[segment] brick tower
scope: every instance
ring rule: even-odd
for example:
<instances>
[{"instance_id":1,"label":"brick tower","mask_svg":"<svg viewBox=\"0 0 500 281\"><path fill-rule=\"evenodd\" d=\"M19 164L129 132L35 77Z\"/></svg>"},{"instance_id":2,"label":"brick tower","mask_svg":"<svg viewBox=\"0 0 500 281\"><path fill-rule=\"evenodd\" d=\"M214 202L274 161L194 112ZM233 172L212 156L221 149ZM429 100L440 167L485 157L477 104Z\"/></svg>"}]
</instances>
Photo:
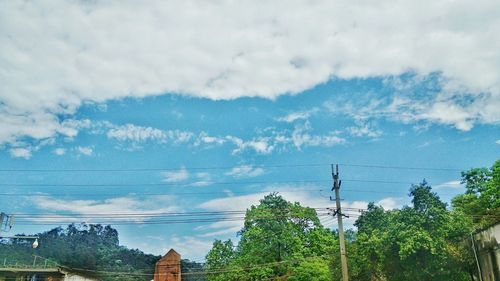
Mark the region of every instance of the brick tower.
<instances>
[{"instance_id":1,"label":"brick tower","mask_svg":"<svg viewBox=\"0 0 500 281\"><path fill-rule=\"evenodd\" d=\"M172 249L170 249L156 264L154 279L154 281L181 281L181 269L180 265L181 257L179 253Z\"/></svg>"}]
</instances>

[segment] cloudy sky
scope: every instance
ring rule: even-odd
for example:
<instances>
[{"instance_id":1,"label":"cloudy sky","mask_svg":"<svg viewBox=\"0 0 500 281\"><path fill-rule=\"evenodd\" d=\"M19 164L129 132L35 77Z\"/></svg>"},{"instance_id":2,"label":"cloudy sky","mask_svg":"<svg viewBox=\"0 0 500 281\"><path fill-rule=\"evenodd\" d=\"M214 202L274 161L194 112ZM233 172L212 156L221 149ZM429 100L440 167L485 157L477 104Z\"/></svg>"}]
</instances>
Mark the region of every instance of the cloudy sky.
<instances>
[{"instance_id":1,"label":"cloudy sky","mask_svg":"<svg viewBox=\"0 0 500 281\"><path fill-rule=\"evenodd\" d=\"M0 179L2 187L0 211L12 213L69 214L191 212L243 210L270 191L279 191L288 199L314 207L329 207L330 163L340 163L344 205L362 209L370 200L391 209L408 203L407 189L425 178L446 201L464 189L459 182L461 170L477 166L490 166L500 155L500 2L492 0L458 1L305 1L149 1L140 5L135 1L53 1L0 1ZM202 259L214 238L234 238L241 221L174 225L118 225L122 243L157 255L174 246L187 258ZM18 223L13 232L37 232L51 227ZM324 223L335 228L330 219Z\"/></svg>"}]
</instances>

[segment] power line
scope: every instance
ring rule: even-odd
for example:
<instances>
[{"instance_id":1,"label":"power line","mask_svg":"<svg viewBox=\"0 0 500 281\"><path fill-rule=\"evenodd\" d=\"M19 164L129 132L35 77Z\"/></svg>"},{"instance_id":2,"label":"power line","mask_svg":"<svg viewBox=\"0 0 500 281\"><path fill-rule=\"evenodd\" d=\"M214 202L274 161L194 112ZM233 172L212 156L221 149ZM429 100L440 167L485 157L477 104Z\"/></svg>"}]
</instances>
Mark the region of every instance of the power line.
<instances>
[{"instance_id":1,"label":"power line","mask_svg":"<svg viewBox=\"0 0 500 281\"><path fill-rule=\"evenodd\" d=\"M226 195L231 194L243 194L266 193L275 193L284 192L288 193L303 192L319 192L324 190L318 189L285 189L281 190L274 190L252 191L227 191L205 192L180 192L158 193L129 193L125 194L111 193L99 194L71 193L67 194L63 193L50 194L34 193L0 193L0 196L10 196L14 197L19 196L25 196L48 197L63 197L67 196L90 197L97 197L120 196L124 196L128 197L135 196L139 197L144 196L157 196L180 195L207 195L222 194Z\"/></svg>"},{"instance_id":2,"label":"power line","mask_svg":"<svg viewBox=\"0 0 500 281\"><path fill-rule=\"evenodd\" d=\"M280 189L282 190L242 191L225 191L203 192L179 192L157 193L140 193L130 192L122 194L118 193L42 193L33 192L27 193L0 193L0 196L9 197L23 197L27 196L36 197L73 197L71 196L80 197L105 197L116 196L131 197L154 196L183 195L212 195L219 194L223 195L234 194L243 194L241 195L260 193L278 193L282 192L285 193L308 192L325 192L331 190L323 189ZM343 192L352 193L361 193L384 194L392 194L407 195L407 192L391 191L370 190L360 189L352 189L346 188ZM438 195L457 195L457 193L445 193L439 192ZM324 196L326 198L330 197Z\"/></svg>"},{"instance_id":3,"label":"power line","mask_svg":"<svg viewBox=\"0 0 500 281\"><path fill-rule=\"evenodd\" d=\"M133 168L120 168L100 169L86 168L64 169L47 169L43 168L21 169L0 169L0 172L76 172L136 172L159 171L168 171L191 170L218 170L231 169L240 166L247 166L251 168L282 168L305 167L327 167L331 165L330 163L311 163L307 164L264 164L254 165L248 164L229 166L211 166L175 167L177 168L169 167ZM436 171L441 171L460 172L467 169L463 169L442 167L417 167L407 166L366 164L346 163L339 163L339 165L349 167L371 168L384 169L413 170Z\"/></svg>"},{"instance_id":4,"label":"power line","mask_svg":"<svg viewBox=\"0 0 500 281\"><path fill-rule=\"evenodd\" d=\"M90 225L94 225L98 224L105 225L160 225L179 224L202 223L225 222L239 221L243 221L245 219L244 215L239 217L224 217L220 218L192 219L161 220L143 221L107 221L85 222L85 224ZM47 225L54 226L64 224L68 224L75 223L75 221L52 221L54 222L30 223L26 222L18 223L18 225L27 225L31 226L38 225ZM468 217L477 218L489 217L492 218L500 218L500 216L486 215L468 215ZM359 218L361 214L357 213L346 212L343 214L350 218ZM274 220L274 218L268 217L260 217L263 219ZM323 214L318 216L325 216L326 219L327 214Z\"/></svg>"},{"instance_id":5,"label":"power line","mask_svg":"<svg viewBox=\"0 0 500 281\"><path fill-rule=\"evenodd\" d=\"M126 213L80 213L82 214L66 213L59 214L57 215L78 216L137 216L135 215L144 216L142 215L149 216L155 216L187 214L193 215L206 214L223 214L242 213L246 213L248 210L227 210L223 211L204 211L182 212L156 212ZM54 215L53 213L13 213L8 215L21 216ZM316 208L309 208L316 210L326 210L326 207L318 207Z\"/></svg>"},{"instance_id":6,"label":"power line","mask_svg":"<svg viewBox=\"0 0 500 281\"><path fill-rule=\"evenodd\" d=\"M465 170L466 169L448 168L424 167L399 166L383 165L376 165L356 164L340 163L338 164L342 166L352 167L373 168L384 169L388 169L409 170L414 170L435 171L445 171L460 172Z\"/></svg>"},{"instance_id":7,"label":"power line","mask_svg":"<svg viewBox=\"0 0 500 281\"><path fill-rule=\"evenodd\" d=\"M0 172L136 172L159 171L169 171L192 170L221 170L232 169L236 167L247 166L253 168L280 168L303 167L317 167L330 165L323 163L314 163L312 164L299 164L259 165L246 165L246 164L230 166L215 166L207 167L209 166L201 167L182 167L178 168L168 167L144 168L122 168L100 169L35 169L0 169Z\"/></svg>"},{"instance_id":8,"label":"power line","mask_svg":"<svg viewBox=\"0 0 500 281\"><path fill-rule=\"evenodd\" d=\"M245 218L245 216L226 216L224 217L195 218L197 217L178 219L168 219L146 220L127 221L125 220L117 220L99 221L86 223L86 224L125 225L159 225L178 224L201 223L224 222L239 221L243 221ZM63 221L37 222L32 222L22 221L19 223L15 223L18 225L59 225L69 223L75 223L75 221ZM262 216L255 219L278 220L285 218L286 217Z\"/></svg>"},{"instance_id":9,"label":"power line","mask_svg":"<svg viewBox=\"0 0 500 281\"><path fill-rule=\"evenodd\" d=\"M76 223L83 221L91 220L83 223L90 225L100 224L123 225L157 225L176 224L199 223L206 223L226 221L241 221L246 219L246 211L238 210L233 211L193 212L150 213L146 214L142 213L88 214L14 214L17 219L19 225L56 225ZM347 207L343 208L346 212L343 214L350 218L357 218L368 209L361 208L352 208ZM296 217L292 214L288 214L282 216L264 215L252 217L255 219L264 219L277 220L290 217ZM330 214L328 208L311 208L315 210L318 217L328 218ZM500 216L487 214L470 214L469 217L476 218L488 217L495 218L500 218ZM46 220L43 222L36 222L41 220Z\"/></svg>"},{"instance_id":10,"label":"power line","mask_svg":"<svg viewBox=\"0 0 500 281\"><path fill-rule=\"evenodd\" d=\"M71 183L45 183L41 184L31 183L0 183L0 186L21 187L125 187L148 186L164 186L187 187L199 187L199 182L183 183L173 183L164 182L160 183L85 183L81 184ZM238 184L242 185L261 184L272 184L295 183L299 184L304 183L316 183L331 182L328 180L318 180L310 179L308 180L295 180L273 181L230 181L212 182L204 183L204 185L233 185ZM350 179L346 179L342 181L349 182L380 183L391 184L415 184L412 182L400 181L378 180Z\"/></svg>"},{"instance_id":11,"label":"power line","mask_svg":"<svg viewBox=\"0 0 500 281\"><path fill-rule=\"evenodd\" d=\"M208 270L203 269L199 271L186 272L182 272L182 276L197 275L201 275L216 274L232 272L241 271L248 271L256 269L288 263L302 262L304 259L289 259L289 260L264 263L242 267L236 267L238 268L230 267L221 267L216 269ZM143 272L118 271L100 270L80 268L72 268L72 269L83 272L89 272L97 274L106 275L116 275L139 276L151 276L155 275L153 272L149 273L142 271ZM312 256L305 258L306 260L316 258L323 258L327 256ZM274 280L280 277L273 277L266 279L261 280Z\"/></svg>"},{"instance_id":12,"label":"power line","mask_svg":"<svg viewBox=\"0 0 500 281\"><path fill-rule=\"evenodd\" d=\"M183 183L171 183L165 182L163 183L94 183L77 184L57 183L50 184L16 183L0 183L0 186L23 187L125 187L148 186L164 186L187 187L199 187L199 182ZM210 182L209 185L220 185L249 184L269 184L292 183L312 183L329 182L326 180L287 180L283 181L232 181L214 182Z\"/></svg>"}]
</instances>

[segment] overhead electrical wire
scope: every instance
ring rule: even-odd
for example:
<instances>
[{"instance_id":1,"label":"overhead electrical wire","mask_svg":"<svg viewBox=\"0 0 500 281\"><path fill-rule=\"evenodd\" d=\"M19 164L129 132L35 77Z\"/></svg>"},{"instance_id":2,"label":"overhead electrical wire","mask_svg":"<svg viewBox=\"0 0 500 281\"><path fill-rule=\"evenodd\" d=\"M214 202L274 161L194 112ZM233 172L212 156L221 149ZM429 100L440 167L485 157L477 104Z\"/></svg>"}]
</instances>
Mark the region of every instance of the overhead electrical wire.
<instances>
[{"instance_id":1,"label":"overhead electrical wire","mask_svg":"<svg viewBox=\"0 0 500 281\"><path fill-rule=\"evenodd\" d=\"M163 182L159 183L80 183L76 184L66 183L44 183L40 184L34 183L0 183L0 186L21 187L126 187L149 186L163 186L186 187L200 187L199 182L181 183L176 183ZM272 181L231 181L211 182L205 186L214 185L237 185L267 184L302 183L331 183L332 179L319 180L309 179L307 180L294 180ZM343 182L357 182L374 183L397 184L415 184L412 182L399 181L379 180L349 179L342 179Z\"/></svg>"},{"instance_id":2,"label":"overhead electrical wire","mask_svg":"<svg viewBox=\"0 0 500 281\"><path fill-rule=\"evenodd\" d=\"M22 225L56 225L76 223L95 224L130 225L154 225L198 223L207 223L227 221L242 221L246 219L246 211L217 211L215 212L165 213L147 214L138 213L136 214L14 214L17 224ZM360 208L351 208L347 207L343 209L342 214L349 218L357 218L368 209ZM254 216L253 219L279 220L285 218L296 218L290 214L284 214L283 216L269 215ZM317 217L324 218L334 218L330 208L315 208ZM490 218L500 218L500 216L487 214L467 215L474 218L492 217Z\"/></svg>"},{"instance_id":3,"label":"overhead electrical wire","mask_svg":"<svg viewBox=\"0 0 500 281\"><path fill-rule=\"evenodd\" d=\"M230 272L245 271L250 271L256 269L272 266L277 266L282 264L291 263L302 262L305 260L320 258L324 258L327 256L312 256L301 259L292 259L281 261L271 262L267 263L263 263L241 267L236 268L232 267L221 267L217 269L208 270L195 268L186 268L195 271L186 272L182 272L182 276L186 276L205 275L226 273ZM144 276L163 275L168 273L162 273L144 272L151 269L142 269L142 272L120 271L101 270L80 268L72 268L73 270L83 272L92 273L96 275L108 275L113 276L117 275L136 276ZM276 280L281 277L270 277L272 278L262 279L262 281L267 280ZM179 264L173 264L171 265L167 265L165 266L181 265ZM40 258L47 260L41 256ZM64 267L56 263L59 266Z\"/></svg>"},{"instance_id":4,"label":"overhead electrical wire","mask_svg":"<svg viewBox=\"0 0 500 281\"><path fill-rule=\"evenodd\" d=\"M232 190L208 192L207 191L197 192L175 192L153 193L138 193L136 192L120 193L46 193L34 192L24 193L0 193L0 197L4 196L7 197L21 197L25 196L40 197L69 197L73 196L78 197L107 197L116 196L131 197L154 196L184 195L196 196L197 195L210 195L221 194L225 195L232 194L244 194L267 193L281 193L279 192L288 193L313 192L330 192L330 189L282 189L278 190L266 190L232 191ZM343 192L350 193L362 193L385 194L401 194L399 195L407 194L407 192L371 190L358 189L342 188ZM458 193L445 193L439 192L439 195L455 195ZM330 198L327 196L323 195L324 198Z\"/></svg>"},{"instance_id":5,"label":"overhead electrical wire","mask_svg":"<svg viewBox=\"0 0 500 281\"><path fill-rule=\"evenodd\" d=\"M140 193L130 192L126 194L110 193L90 193L92 194L84 193L59 193L53 194L30 192L32 193L0 193L0 196L25 196L48 197L73 196L86 197L96 197L119 196L124 196L128 197L135 196L157 196L180 195L205 195L222 194L226 195L231 194L243 194L266 193L277 193L282 192L286 193L305 192L319 192L325 190L319 189L284 189L280 190L272 190L254 191L256 190L248 191L225 191L203 192L179 192L157 193Z\"/></svg>"},{"instance_id":6,"label":"overhead electrical wire","mask_svg":"<svg viewBox=\"0 0 500 281\"><path fill-rule=\"evenodd\" d=\"M229 221L243 221L246 217L241 215L237 216L233 215L231 216L214 217L200 218L193 217L187 218L175 219L169 218L171 219L141 220L138 219L134 220L124 220L126 219L116 220L110 219L102 221L89 222L85 222L85 224L124 225L159 225L176 224L199 223L207 223ZM70 223L77 223L73 220L71 221L67 221L57 220L59 221L35 222L30 222L26 221L16 222L17 225L58 225ZM258 217L255 219L275 220L283 219L279 217L278 218L270 216L262 217ZM41 218L35 218L38 220Z\"/></svg>"},{"instance_id":7,"label":"overhead electrical wire","mask_svg":"<svg viewBox=\"0 0 500 281\"><path fill-rule=\"evenodd\" d=\"M154 167L148 168L144 167L138 168L102 168L104 169L86 168L62 169L29 168L19 169L14 168L8 169L0 169L0 172L76 172L136 172L159 171L199 170L222 170L236 168L238 165L233 166L215 166L195 167L197 166L189 167ZM345 163L336 163L339 165L349 167L371 168L382 169L414 170L439 171L447 171L460 172L466 170L464 169L440 167L417 167L407 166L367 164ZM247 166L253 168L282 168L305 167L329 167L332 163L312 163L308 164L260 164L256 165L248 164L242 164L243 166Z\"/></svg>"},{"instance_id":8,"label":"overhead electrical wire","mask_svg":"<svg viewBox=\"0 0 500 281\"><path fill-rule=\"evenodd\" d=\"M164 216L189 215L212 214L227 214L242 213L246 213L248 210L226 210L224 211L203 211L181 212L157 212L125 213L83 213L79 214L69 213L61 213L56 215L70 216L131 216ZM56 214L50 213L12 213L8 215L19 216L41 216L54 215ZM309 208L316 210L327 210L327 207L319 207L317 208ZM347 209L352 209L350 208L344 208Z\"/></svg>"},{"instance_id":9,"label":"overhead electrical wire","mask_svg":"<svg viewBox=\"0 0 500 281\"><path fill-rule=\"evenodd\" d=\"M16 220L16 224L23 225L54 225L66 223L73 223L81 221L88 221L92 224L112 224L116 225L125 224L165 224L188 223L214 222L219 221L236 221L245 220L247 210L232 211L218 211L180 212L158 213L122 213L106 214L104 213L96 214L22 214L24 213L11 214ZM319 217L329 216L331 212L328 208L313 208ZM291 215L293 218L293 214L284 214L283 217L272 215L254 217L257 219L281 219ZM353 208L346 208L345 211L361 211L361 209Z\"/></svg>"}]
</instances>

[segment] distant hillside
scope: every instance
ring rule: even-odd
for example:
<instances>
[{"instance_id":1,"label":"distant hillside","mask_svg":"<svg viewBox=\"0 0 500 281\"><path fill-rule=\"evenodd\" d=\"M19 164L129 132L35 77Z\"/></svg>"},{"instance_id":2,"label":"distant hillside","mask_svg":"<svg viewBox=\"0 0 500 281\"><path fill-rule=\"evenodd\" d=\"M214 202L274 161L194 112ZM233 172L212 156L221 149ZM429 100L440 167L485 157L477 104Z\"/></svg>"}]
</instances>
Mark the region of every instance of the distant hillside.
<instances>
[{"instance_id":1,"label":"distant hillside","mask_svg":"<svg viewBox=\"0 0 500 281\"><path fill-rule=\"evenodd\" d=\"M96 276L105 281L125 280L136 281L149 280L153 279L154 266L160 256L146 254L137 249L130 249L119 245L119 236L117 230L110 226L94 225L76 225L72 224L65 228L59 227L39 234L39 246L36 250L31 247L32 241L20 240L4 240L0 242L0 263L6 262L6 265L29 266L33 265L35 255L45 258L37 258L36 264L42 266L46 264L56 264L81 270L89 275ZM182 260L183 272L196 271L203 269L201 264L187 260ZM194 274L183 277L183 281L201 281L205 280L203 276Z\"/></svg>"}]
</instances>

